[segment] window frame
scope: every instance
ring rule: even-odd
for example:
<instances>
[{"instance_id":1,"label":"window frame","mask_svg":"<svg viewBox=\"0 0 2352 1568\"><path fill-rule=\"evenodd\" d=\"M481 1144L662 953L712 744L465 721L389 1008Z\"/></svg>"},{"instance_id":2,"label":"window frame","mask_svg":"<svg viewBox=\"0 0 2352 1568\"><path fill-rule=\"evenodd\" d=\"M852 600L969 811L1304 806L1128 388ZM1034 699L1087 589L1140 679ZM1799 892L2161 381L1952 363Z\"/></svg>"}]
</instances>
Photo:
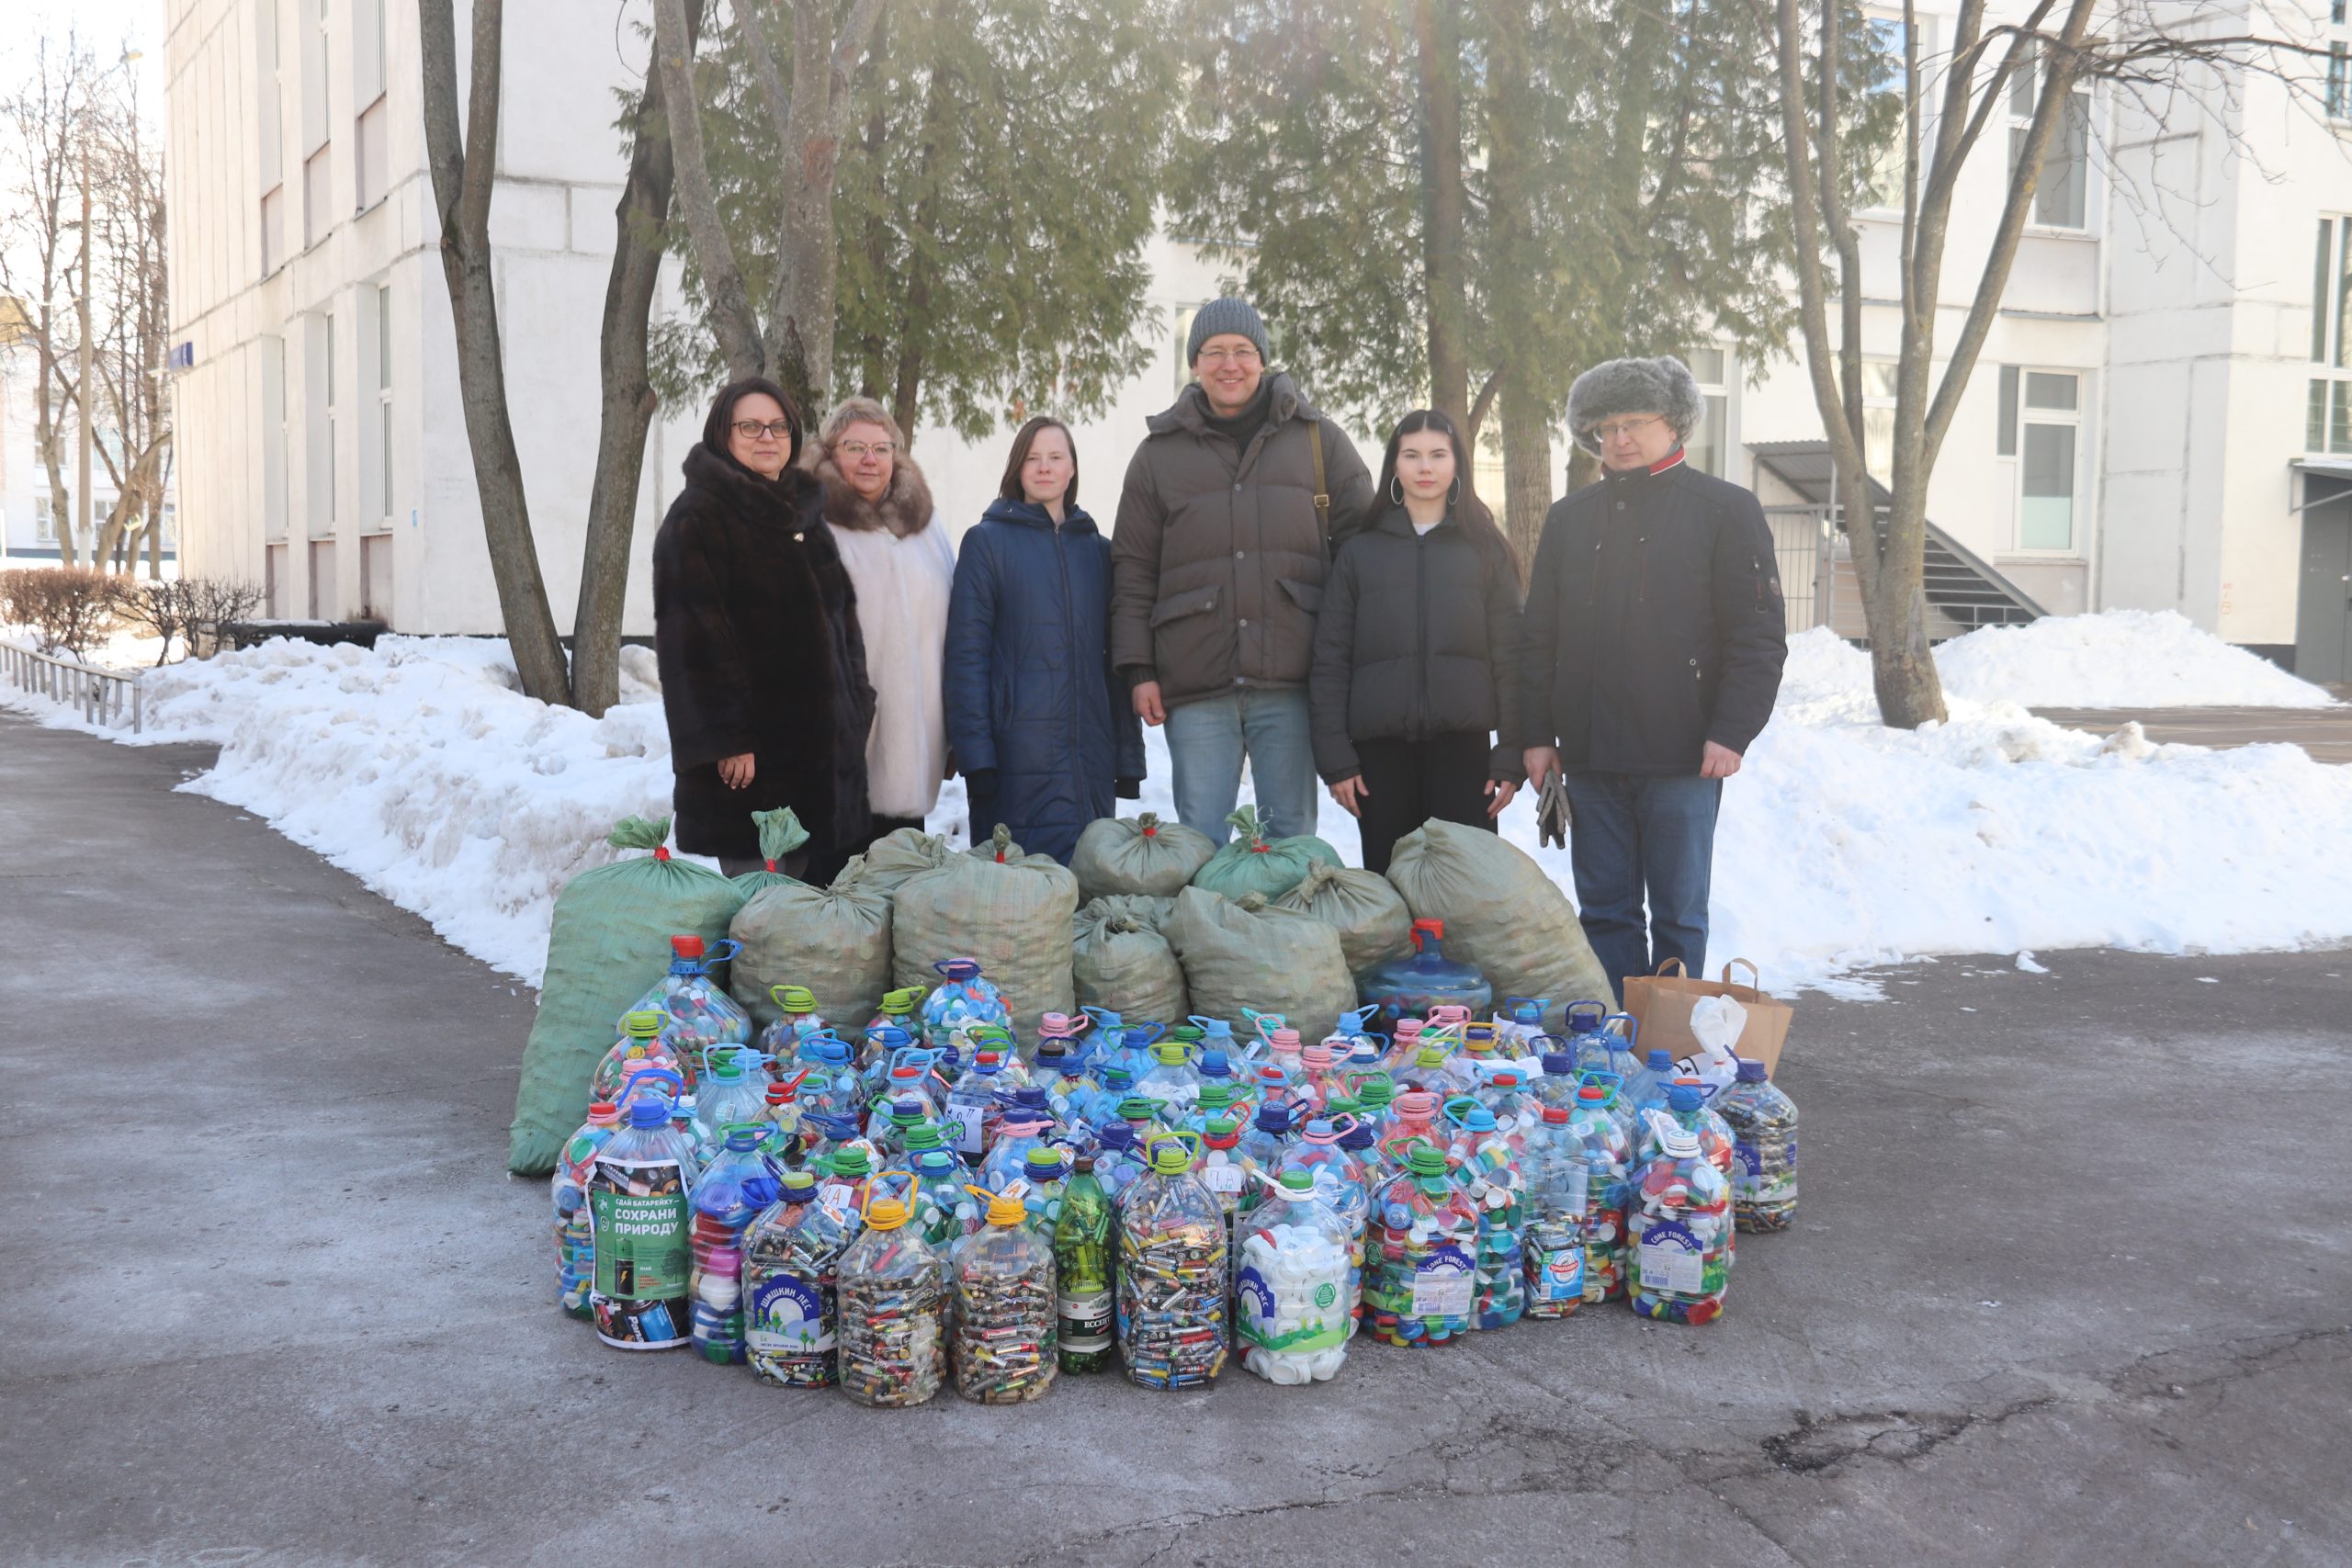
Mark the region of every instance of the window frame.
<instances>
[{"instance_id":1,"label":"window frame","mask_svg":"<svg viewBox=\"0 0 2352 1568\"><path fill-rule=\"evenodd\" d=\"M2064 127L2063 122L2051 148L2046 149L2041 174L2026 225L2026 233L2076 238L2093 236L2098 188L2094 148L2097 100L2094 83L2077 81L2069 87L2070 107L2079 103L2083 130L2082 161L2082 221L2071 224L2052 221L2042 217L2042 204L2051 189L2050 177ZM2006 112L2011 149L2010 165L2014 166L2021 140L2029 133L2046 83L2046 67L2033 50L2024 73L2013 79L2006 96ZM2021 112L2018 103L2019 89L2029 81L2035 85L2030 97Z\"/></svg>"},{"instance_id":2,"label":"window frame","mask_svg":"<svg viewBox=\"0 0 2352 1568\"><path fill-rule=\"evenodd\" d=\"M2312 330L2306 364L2305 456L2338 457L2352 456L2352 215L2323 212L2319 217L2312 270Z\"/></svg>"},{"instance_id":3,"label":"window frame","mask_svg":"<svg viewBox=\"0 0 2352 1568\"><path fill-rule=\"evenodd\" d=\"M2073 367L2019 364L2000 367L2004 383L2014 378L2015 403L2001 412L2014 416L2014 422L1996 445L1998 460L2015 466L2011 479L2012 520L2009 552L2016 557L2054 560L2084 560L2083 525L2088 503L2086 461L2088 448L2088 404L2090 371ZM2064 547L2035 546L2025 543L2029 430L2035 426L2069 428L2074 434L2070 481L2068 541ZM2065 410L2034 404L2031 400L2032 378L2041 376L2064 377L2074 384L2074 407ZM2008 404L2008 386L2002 387L2004 405Z\"/></svg>"},{"instance_id":4,"label":"window frame","mask_svg":"<svg viewBox=\"0 0 2352 1568\"><path fill-rule=\"evenodd\" d=\"M1888 152L1889 165L1874 172L1864 200L1855 208L1855 217L1899 221L1905 209L1903 180L1905 148L1901 127ZM1923 150L1931 144L1935 108L1925 81L1937 44L1936 16L1917 13L1911 19L1918 32L1918 48L1923 81L1920 106L1920 140ZM1865 12L1864 24L1874 30L1883 26L1895 29L1898 36L1905 19L1900 9L1871 7ZM1905 86L1899 69L1884 91L1899 98ZM1879 176L1885 176L1892 193L1884 199L1879 199Z\"/></svg>"}]
</instances>

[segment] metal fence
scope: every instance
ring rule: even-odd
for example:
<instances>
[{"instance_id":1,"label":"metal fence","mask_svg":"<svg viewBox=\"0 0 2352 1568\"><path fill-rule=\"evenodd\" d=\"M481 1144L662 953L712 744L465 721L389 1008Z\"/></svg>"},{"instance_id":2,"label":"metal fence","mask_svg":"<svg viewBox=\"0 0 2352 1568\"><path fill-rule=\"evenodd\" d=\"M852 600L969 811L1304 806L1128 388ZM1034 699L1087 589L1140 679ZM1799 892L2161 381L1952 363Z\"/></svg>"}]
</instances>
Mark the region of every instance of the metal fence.
<instances>
[{"instance_id":1,"label":"metal fence","mask_svg":"<svg viewBox=\"0 0 2352 1568\"><path fill-rule=\"evenodd\" d=\"M1786 629L1792 633L1832 624L1836 609L1836 550L1838 542L1829 507L1792 504L1763 508L1772 533L1784 600Z\"/></svg>"},{"instance_id":2,"label":"metal fence","mask_svg":"<svg viewBox=\"0 0 2352 1568\"><path fill-rule=\"evenodd\" d=\"M73 660L43 653L6 639L0 639L0 669L17 687L78 708L87 723L119 726L127 716L132 733L140 733L143 727L142 696L136 675L96 668Z\"/></svg>"}]
</instances>

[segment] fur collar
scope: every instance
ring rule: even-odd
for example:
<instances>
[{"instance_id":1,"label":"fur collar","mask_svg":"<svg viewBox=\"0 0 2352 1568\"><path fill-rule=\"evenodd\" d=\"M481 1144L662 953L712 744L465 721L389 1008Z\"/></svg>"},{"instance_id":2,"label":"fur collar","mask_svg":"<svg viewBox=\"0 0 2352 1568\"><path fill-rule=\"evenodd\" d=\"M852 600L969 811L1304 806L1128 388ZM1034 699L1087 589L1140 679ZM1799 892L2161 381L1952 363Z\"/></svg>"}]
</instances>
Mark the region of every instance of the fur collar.
<instances>
[{"instance_id":1,"label":"fur collar","mask_svg":"<svg viewBox=\"0 0 2352 1568\"><path fill-rule=\"evenodd\" d=\"M826 521L848 532L887 531L902 539L920 533L931 525L933 515L933 498L920 468L907 453L898 454L890 484L878 502L867 501L850 485L829 453L822 453L811 443L808 470L823 482Z\"/></svg>"}]
</instances>

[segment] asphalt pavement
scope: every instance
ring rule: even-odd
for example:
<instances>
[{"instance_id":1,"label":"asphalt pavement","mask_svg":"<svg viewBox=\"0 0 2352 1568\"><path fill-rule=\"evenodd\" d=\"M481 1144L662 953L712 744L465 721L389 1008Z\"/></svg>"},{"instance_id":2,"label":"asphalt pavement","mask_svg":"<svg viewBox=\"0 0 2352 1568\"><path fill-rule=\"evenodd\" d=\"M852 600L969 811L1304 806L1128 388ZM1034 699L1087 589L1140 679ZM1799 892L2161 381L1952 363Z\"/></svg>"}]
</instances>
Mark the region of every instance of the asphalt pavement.
<instances>
[{"instance_id":1,"label":"asphalt pavement","mask_svg":"<svg viewBox=\"0 0 2352 1568\"><path fill-rule=\"evenodd\" d=\"M253 818L174 787L209 760L201 748L125 749L0 715L0 1079L7 1085L8 1298L0 1324L0 1562L43 1564L1007 1564L1631 1563L2343 1564L2352 1554L2344 1438L2352 1396L2352 1218L2344 1166L2352 1107L2352 951L2217 958L2044 952L2045 975L1997 959L1927 962L1884 974L1886 1002L1804 997L1781 1077L1804 1112L1804 1206L1790 1233L1742 1239L1724 1317L1700 1330L1646 1324L1617 1305L1417 1352L1359 1343L1332 1383L1278 1389L1235 1370L1205 1393L1155 1393L1110 1376L1066 1380L1037 1404L875 1412L673 1354L619 1353L555 1310L546 1189L501 1169L530 996Z\"/></svg>"}]
</instances>

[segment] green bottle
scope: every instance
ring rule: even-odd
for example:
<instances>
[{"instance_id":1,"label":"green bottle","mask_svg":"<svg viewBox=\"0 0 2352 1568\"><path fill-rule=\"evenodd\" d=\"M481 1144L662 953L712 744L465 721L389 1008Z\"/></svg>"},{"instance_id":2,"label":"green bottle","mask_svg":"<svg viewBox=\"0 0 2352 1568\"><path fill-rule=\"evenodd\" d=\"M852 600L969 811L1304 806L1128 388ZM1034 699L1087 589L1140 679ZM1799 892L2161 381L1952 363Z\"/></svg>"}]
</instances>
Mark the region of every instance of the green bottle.
<instances>
[{"instance_id":1,"label":"green bottle","mask_svg":"<svg viewBox=\"0 0 2352 1568\"><path fill-rule=\"evenodd\" d=\"M1052 1232L1057 1290L1057 1337L1060 1370L1072 1373L1099 1371L1109 1366L1113 1343L1113 1227L1111 1201L1094 1173L1093 1156L1081 1154L1062 1191L1060 1212Z\"/></svg>"}]
</instances>

